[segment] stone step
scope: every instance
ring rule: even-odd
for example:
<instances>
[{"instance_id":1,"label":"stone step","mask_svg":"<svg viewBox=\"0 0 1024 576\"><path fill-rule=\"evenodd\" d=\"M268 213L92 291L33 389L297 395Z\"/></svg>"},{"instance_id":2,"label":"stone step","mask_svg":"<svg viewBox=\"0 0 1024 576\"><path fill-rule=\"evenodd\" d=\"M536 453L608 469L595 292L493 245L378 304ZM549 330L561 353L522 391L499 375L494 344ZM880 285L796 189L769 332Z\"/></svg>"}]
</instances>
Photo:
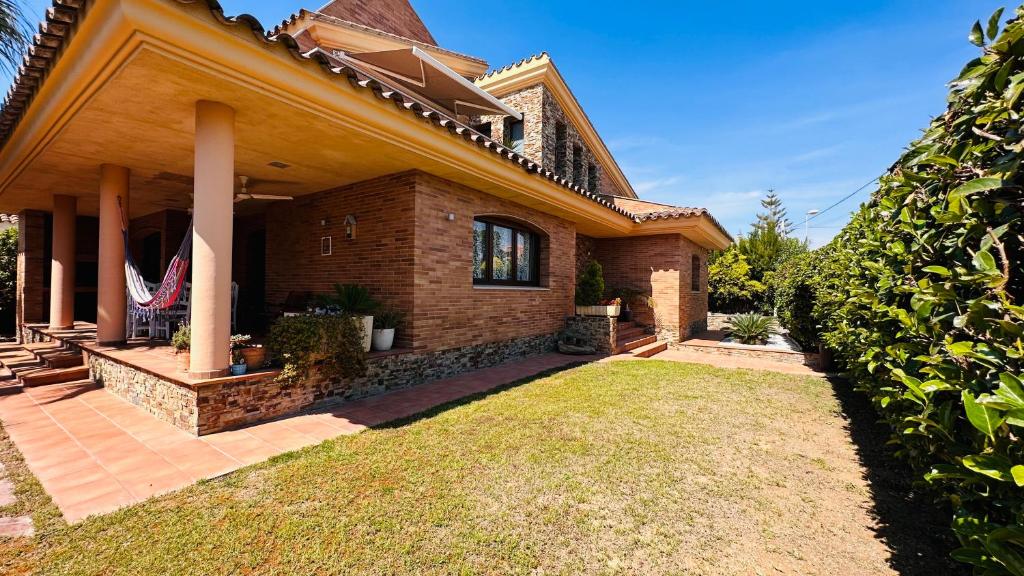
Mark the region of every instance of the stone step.
<instances>
[{"instance_id":1,"label":"stone step","mask_svg":"<svg viewBox=\"0 0 1024 576\"><path fill-rule=\"evenodd\" d=\"M634 339L638 337L645 336L646 328L641 326L632 326L624 329L620 326L617 332L617 339L621 341Z\"/></svg>"},{"instance_id":2,"label":"stone step","mask_svg":"<svg viewBox=\"0 0 1024 576\"><path fill-rule=\"evenodd\" d=\"M644 358L650 358L668 349L668 341L660 340L653 343L633 349L630 353L634 356Z\"/></svg>"},{"instance_id":3,"label":"stone step","mask_svg":"<svg viewBox=\"0 0 1024 576\"><path fill-rule=\"evenodd\" d=\"M626 321L618 320L617 323L618 330L622 330L632 328L636 326L636 322L632 321Z\"/></svg>"},{"instance_id":4,"label":"stone step","mask_svg":"<svg viewBox=\"0 0 1024 576\"><path fill-rule=\"evenodd\" d=\"M23 385L17 380L13 379L9 379L4 381L0 381L0 396L20 393L23 389Z\"/></svg>"},{"instance_id":5,"label":"stone step","mask_svg":"<svg viewBox=\"0 0 1024 576\"><path fill-rule=\"evenodd\" d=\"M77 367L55 369L49 368L42 368L35 370L30 370L19 374L19 380L24 387L32 387L64 383L75 381L88 379L89 375L89 368L85 366L75 366Z\"/></svg>"},{"instance_id":6,"label":"stone step","mask_svg":"<svg viewBox=\"0 0 1024 576\"><path fill-rule=\"evenodd\" d=\"M625 341L621 340L617 342L615 353L620 354L631 351L637 348L651 344L657 341L656 336L651 335Z\"/></svg>"},{"instance_id":7,"label":"stone step","mask_svg":"<svg viewBox=\"0 0 1024 576\"><path fill-rule=\"evenodd\" d=\"M79 366L84 364L82 352L64 352L59 354L44 355L43 359L47 367L54 369L67 368Z\"/></svg>"}]
</instances>

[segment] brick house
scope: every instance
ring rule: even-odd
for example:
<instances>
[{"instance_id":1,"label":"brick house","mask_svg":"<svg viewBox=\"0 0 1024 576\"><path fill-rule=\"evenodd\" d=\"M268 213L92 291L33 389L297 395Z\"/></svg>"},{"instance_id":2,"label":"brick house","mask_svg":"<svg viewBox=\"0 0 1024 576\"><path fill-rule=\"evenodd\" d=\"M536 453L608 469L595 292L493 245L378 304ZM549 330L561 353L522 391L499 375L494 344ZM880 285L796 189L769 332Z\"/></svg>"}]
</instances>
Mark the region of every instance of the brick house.
<instances>
[{"instance_id":1,"label":"brick house","mask_svg":"<svg viewBox=\"0 0 1024 576\"><path fill-rule=\"evenodd\" d=\"M17 322L26 340L60 338L59 332L87 322L97 333L83 345L94 378L159 416L200 434L275 415L330 398L365 394L549 350L573 309L577 273L591 257L603 265L607 286L641 289L657 306L636 306L636 320L665 339L680 339L705 326L707 308L707 251L726 247L732 239L706 210L662 205L640 200L547 53L490 72L484 60L440 47L407 0L334 0L316 11L302 10L268 32L252 17L227 18L214 0L55 0L0 112L0 212L17 213L20 238ZM334 283L358 283L409 317L394 354L378 360L362 382L318 382L282 389L256 377L225 379L232 280L238 284L238 324L244 331L264 328L293 294L327 292ZM186 377L136 365L116 353L125 345L126 296L119 206L128 208L130 249L148 277L159 278L188 230L193 211L193 351ZM130 383L139 379L125 365L144 374L145 393ZM201 405L218 405L218 414L204 414ZM259 402L275 404L274 410L252 408Z\"/></svg>"}]
</instances>

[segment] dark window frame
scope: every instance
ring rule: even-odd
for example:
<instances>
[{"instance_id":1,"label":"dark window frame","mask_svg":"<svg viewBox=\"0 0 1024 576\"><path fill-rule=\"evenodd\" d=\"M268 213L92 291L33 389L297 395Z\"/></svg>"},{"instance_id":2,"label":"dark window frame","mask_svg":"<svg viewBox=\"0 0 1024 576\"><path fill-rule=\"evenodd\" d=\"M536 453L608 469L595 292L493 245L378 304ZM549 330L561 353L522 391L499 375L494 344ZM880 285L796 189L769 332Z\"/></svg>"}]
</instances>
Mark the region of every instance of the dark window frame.
<instances>
[{"instance_id":1,"label":"dark window frame","mask_svg":"<svg viewBox=\"0 0 1024 576\"><path fill-rule=\"evenodd\" d=\"M697 255L692 255L691 260L691 292L701 292L701 271L702 265L701 258Z\"/></svg>"},{"instance_id":2,"label":"dark window frame","mask_svg":"<svg viewBox=\"0 0 1024 576\"><path fill-rule=\"evenodd\" d=\"M556 122L555 127L555 172L560 176L565 177L567 172L567 156L568 136L567 125L562 122Z\"/></svg>"},{"instance_id":3,"label":"dark window frame","mask_svg":"<svg viewBox=\"0 0 1024 576\"><path fill-rule=\"evenodd\" d=\"M572 173L571 178L573 184L581 186L583 185L582 179L583 163L583 147L580 145L574 145L572 148L572 154L573 156L571 166Z\"/></svg>"},{"instance_id":4,"label":"dark window frame","mask_svg":"<svg viewBox=\"0 0 1024 576\"><path fill-rule=\"evenodd\" d=\"M496 218L479 217L474 219L474 224L478 222L486 225L484 252L484 278L473 278L473 285L490 286L540 287L540 235L522 225ZM511 230L512 234L511 262L510 266L513 278L505 280L493 278L493 239L495 226ZM530 254L532 263L530 273L531 279L524 281L516 279L518 268L518 250L519 234L526 234L530 239Z\"/></svg>"},{"instance_id":5,"label":"dark window frame","mask_svg":"<svg viewBox=\"0 0 1024 576\"><path fill-rule=\"evenodd\" d=\"M587 171L587 188L589 192L597 194L599 190L597 167L595 163L592 162L588 164Z\"/></svg>"},{"instance_id":6,"label":"dark window frame","mask_svg":"<svg viewBox=\"0 0 1024 576\"><path fill-rule=\"evenodd\" d=\"M524 120L516 120L510 117L506 117L503 124L503 140L512 144L511 149L518 154L523 154L525 147L525 125ZM515 133L518 128L519 133L517 138Z\"/></svg>"}]
</instances>

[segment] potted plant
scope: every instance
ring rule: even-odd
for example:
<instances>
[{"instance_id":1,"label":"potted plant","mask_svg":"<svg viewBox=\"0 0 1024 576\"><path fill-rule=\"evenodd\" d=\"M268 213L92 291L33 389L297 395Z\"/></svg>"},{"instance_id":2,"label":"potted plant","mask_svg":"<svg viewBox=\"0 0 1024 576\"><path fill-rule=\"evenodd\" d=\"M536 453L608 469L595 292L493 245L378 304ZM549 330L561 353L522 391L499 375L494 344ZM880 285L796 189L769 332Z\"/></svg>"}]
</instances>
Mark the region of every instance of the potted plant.
<instances>
[{"instance_id":1,"label":"potted plant","mask_svg":"<svg viewBox=\"0 0 1024 576\"><path fill-rule=\"evenodd\" d=\"M373 321L372 342L373 349L379 351L387 351L391 349L393 345L396 330L400 328L404 324L405 314L401 311L390 308L385 308L376 314Z\"/></svg>"},{"instance_id":2,"label":"potted plant","mask_svg":"<svg viewBox=\"0 0 1024 576\"><path fill-rule=\"evenodd\" d=\"M334 293L318 296L318 302L329 313L344 313L357 316L362 329L365 352L371 350L371 343L373 324L373 314L379 306L378 302L373 299L368 289L362 286L354 284L336 284L334 286Z\"/></svg>"},{"instance_id":3,"label":"potted plant","mask_svg":"<svg viewBox=\"0 0 1024 576\"><path fill-rule=\"evenodd\" d=\"M247 365L240 349L238 350L233 350L231 354L231 359L230 372L232 376L240 376L246 374L247 370Z\"/></svg>"},{"instance_id":4,"label":"potted plant","mask_svg":"<svg viewBox=\"0 0 1024 576\"><path fill-rule=\"evenodd\" d=\"M613 296L621 301L622 307L619 317L622 322L631 322L633 315L629 305L640 300L644 295L644 291L629 287L620 287L612 290L611 293Z\"/></svg>"},{"instance_id":5,"label":"potted plant","mask_svg":"<svg viewBox=\"0 0 1024 576\"><path fill-rule=\"evenodd\" d=\"M619 316L621 302L617 299L610 301L602 301L605 288L603 276L603 270L600 264L594 260L590 260L587 265L577 284L575 299L577 315L590 316L604 316L615 317Z\"/></svg>"},{"instance_id":6,"label":"potted plant","mask_svg":"<svg viewBox=\"0 0 1024 576\"><path fill-rule=\"evenodd\" d=\"M252 344L252 337L249 335L236 334L231 336L231 346L232 354L237 351L244 359L246 365L255 369L261 368L265 362L265 351L263 347L259 345Z\"/></svg>"},{"instance_id":7,"label":"potted plant","mask_svg":"<svg viewBox=\"0 0 1024 576\"><path fill-rule=\"evenodd\" d=\"M171 343L175 351L176 361L176 366L178 371L187 373L190 368L190 324L184 323L180 325L172 336Z\"/></svg>"}]
</instances>

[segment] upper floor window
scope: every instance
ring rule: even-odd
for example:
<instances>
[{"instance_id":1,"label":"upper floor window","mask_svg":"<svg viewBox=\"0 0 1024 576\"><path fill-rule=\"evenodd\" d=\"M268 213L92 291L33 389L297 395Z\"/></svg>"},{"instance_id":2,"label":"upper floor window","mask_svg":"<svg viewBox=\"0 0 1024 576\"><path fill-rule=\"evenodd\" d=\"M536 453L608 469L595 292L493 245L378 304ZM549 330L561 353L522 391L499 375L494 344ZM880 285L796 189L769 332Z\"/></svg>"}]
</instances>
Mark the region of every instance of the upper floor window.
<instances>
[{"instance_id":1,"label":"upper floor window","mask_svg":"<svg viewBox=\"0 0 1024 576\"><path fill-rule=\"evenodd\" d=\"M582 146L577 145L572 148L573 155L572 166L572 182L577 185L582 184L583 155Z\"/></svg>"},{"instance_id":2,"label":"upper floor window","mask_svg":"<svg viewBox=\"0 0 1024 576\"><path fill-rule=\"evenodd\" d=\"M587 190L590 192L595 194L599 192L599 179L596 165L593 163L589 163L587 170Z\"/></svg>"},{"instance_id":3,"label":"upper floor window","mask_svg":"<svg viewBox=\"0 0 1024 576\"><path fill-rule=\"evenodd\" d=\"M472 126L473 129L486 137L491 138L492 136L492 126L491 122L485 122Z\"/></svg>"},{"instance_id":4,"label":"upper floor window","mask_svg":"<svg viewBox=\"0 0 1024 576\"><path fill-rule=\"evenodd\" d=\"M533 232L517 225L498 220L484 219L475 219L473 231L473 283L480 285L506 285L539 286L539 236Z\"/></svg>"},{"instance_id":5,"label":"upper floor window","mask_svg":"<svg viewBox=\"0 0 1024 576\"><path fill-rule=\"evenodd\" d=\"M504 140L503 145L517 153L522 155L524 148L524 121L507 118L504 125Z\"/></svg>"},{"instance_id":6,"label":"upper floor window","mask_svg":"<svg viewBox=\"0 0 1024 576\"><path fill-rule=\"evenodd\" d=\"M691 259L691 290L694 292L701 292L701 260L699 256L693 255Z\"/></svg>"},{"instance_id":7,"label":"upper floor window","mask_svg":"<svg viewBox=\"0 0 1024 576\"><path fill-rule=\"evenodd\" d=\"M560 176L565 176L567 165L566 159L567 137L567 128L565 124L561 122L556 122L555 129L555 172Z\"/></svg>"}]
</instances>

